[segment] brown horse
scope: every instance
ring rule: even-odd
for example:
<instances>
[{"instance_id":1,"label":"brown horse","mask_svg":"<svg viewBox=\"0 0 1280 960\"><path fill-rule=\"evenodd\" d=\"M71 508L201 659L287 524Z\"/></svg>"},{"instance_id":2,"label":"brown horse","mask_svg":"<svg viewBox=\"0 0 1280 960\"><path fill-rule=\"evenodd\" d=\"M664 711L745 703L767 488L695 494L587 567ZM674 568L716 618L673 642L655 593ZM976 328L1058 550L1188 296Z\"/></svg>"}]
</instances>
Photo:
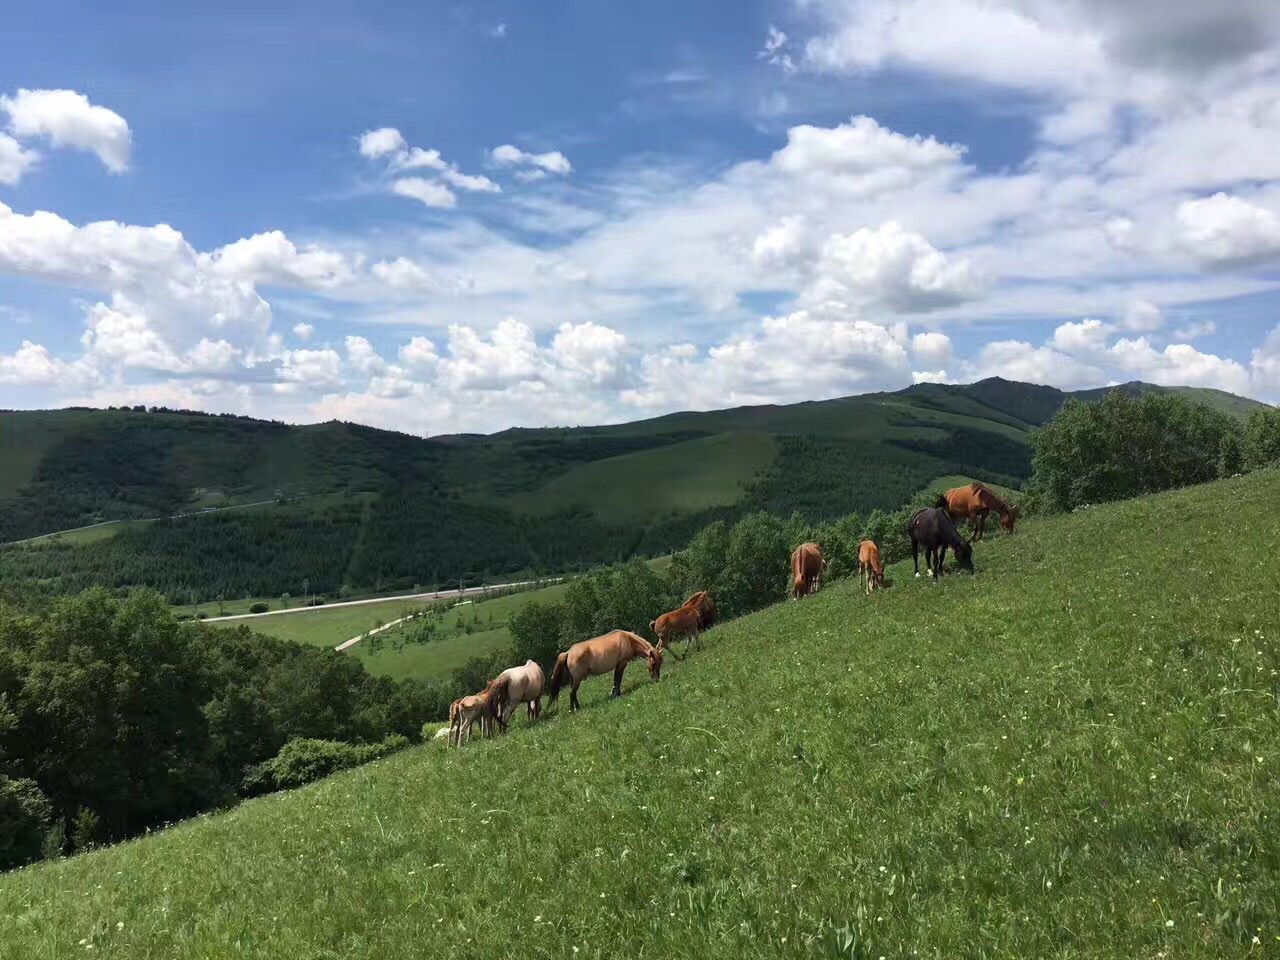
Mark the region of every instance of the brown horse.
<instances>
[{"instance_id":1,"label":"brown horse","mask_svg":"<svg viewBox=\"0 0 1280 960\"><path fill-rule=\"evenodd\" d=\"M696 641L699 635L702 618L699 609L686 604L673 611L663 614L650 623L650 629L658 638L657 650L663 651L673 636L683 635L686 640L686 656L692 643Z\"/></svg>"},{"instance_id":2,"label":"brown horse","mask_svg":"<svg viewBox=\"0 0 1280 960\"><path fill-rule=\"evenodd\" d=\"M659 680L663 659L662 651L634 633L622 630L615 630L597 637L577 643L558 656L550 678L550 703L555 702L564 683L571 682L570 710L575 711L579 708L578 689L585 678L614 670L613 697L621 696L622 679L627 664L633 659L644 657L647 661L650 674L655 682Z\"/></svg>"},{"instance_id":3,"label":"brown horse","mask_svg":"<svg viewBox=\"0 0 1280 960\"><path fill-rule=\"evenodd\" d=\"M822 572L827 567L820 548L816 543L808 542L796 548L791 557L791 565L793 588L793 598L797 600L820 589Z\"/></svg>"},{"instance_id":4,"label":"brown horse","mask_svg":"<svg viewBox=\"0 0 1280 960\"><path fill-rule=\"evenodd\" d=\"M699 614L698 630L704 631L714 625L717 613L714 601L707 591L699 591L684 602L683 607L696 609Z\"/></svg>"},{"instance_id":5,"label":"brown horse","mask_svg":"<svg viewBox=\"0 0 1280 960\"><path fill-rule=\"evenodd\" d=\"M997 513L1001 527L1008 533L1013 533L1018 514L1017 510L980 482L975 481L968 485L950 489L943 494L938 505L945 507L953 520L969 519L973 530L969 542L982 540L987 516L993 511Z\"/></svg>"},{"instance_id":6,"label":"brown horse","mask_svg":"<svg viewBox=\"0 0 1280 960\"><path fill-rule=\"evenodd\" d=\"M450 743L458 748L468 739L475 723L480 720L482 733L492 735L495 721L505 730L507 725L498 714L500 699L496 689L496 681L491 681L480 693L459 698L451 704L449 713L450 727Z\"/></svg>"},{"instance_id":7,"label":"brown horse","mask_svg":"<svg viewBox=\"0 0 1280 960\"><path fill-rule=\"evenodd\" d=\"M863 540L859 546L859 566L862 582L867 594L872 593L875 589L884 587L884 577L882 561L878 546L872 540Z\"/></svg>"}]
</instances>

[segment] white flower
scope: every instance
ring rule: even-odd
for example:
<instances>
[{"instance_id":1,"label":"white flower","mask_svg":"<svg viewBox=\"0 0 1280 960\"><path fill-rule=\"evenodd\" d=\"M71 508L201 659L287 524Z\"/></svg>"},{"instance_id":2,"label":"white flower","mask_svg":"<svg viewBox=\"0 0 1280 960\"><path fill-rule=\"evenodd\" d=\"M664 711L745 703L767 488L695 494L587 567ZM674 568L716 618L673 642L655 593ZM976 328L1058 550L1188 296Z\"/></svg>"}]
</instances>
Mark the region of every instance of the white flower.
<instances>
[{"instance_id":1,"label":"white flower","mask_svg":"<svg viewBox=\"0 0 1280 960\"><path fill-rule=\"evenodd\" d=\"M1168 919L1165 924L1166 928L1173 928L1175 926L1173 919Z\"/></svg>"}]
</instances>

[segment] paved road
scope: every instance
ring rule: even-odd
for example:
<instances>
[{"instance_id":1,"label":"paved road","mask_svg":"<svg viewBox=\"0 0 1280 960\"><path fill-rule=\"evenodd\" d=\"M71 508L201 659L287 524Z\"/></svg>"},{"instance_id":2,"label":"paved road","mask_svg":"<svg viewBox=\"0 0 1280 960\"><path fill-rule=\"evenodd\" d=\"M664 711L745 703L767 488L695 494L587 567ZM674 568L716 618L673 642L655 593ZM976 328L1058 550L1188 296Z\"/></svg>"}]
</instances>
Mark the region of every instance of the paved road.
<instances>
[{"instance_id":1,"label":"paved road","mask_svg":"<svg viewBox=\"0 0 1280 960\"><path fill-rule=\"evenodd\" d=\"M339 608L382 603L401 602L408 600L437 600L472 597L491 591L536 585L541 583L550 584L561 582L564 578L544 578L546 579L513 582L461 589L457 589L330 603L313 607L301 606L287 609L273 610L258 614L231 615L205 618L200 622L207 623L234 620L252 619L276 615L295 614Z\"/></svg>"}]
</instances>

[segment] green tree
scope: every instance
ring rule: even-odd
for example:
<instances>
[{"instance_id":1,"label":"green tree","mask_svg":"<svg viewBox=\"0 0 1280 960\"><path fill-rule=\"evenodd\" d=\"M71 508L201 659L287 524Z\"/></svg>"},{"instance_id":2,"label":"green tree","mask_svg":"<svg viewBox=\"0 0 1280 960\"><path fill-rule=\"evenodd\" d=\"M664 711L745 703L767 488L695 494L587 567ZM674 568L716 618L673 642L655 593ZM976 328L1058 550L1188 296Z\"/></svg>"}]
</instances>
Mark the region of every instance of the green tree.
<instances>
[{"instance_id":1,"label":"green tree","mask_svg":"<svg viewBox=\"0 0 1280 960\"><path fill-rule=\"evenodd\" d=\"M740 616L784 598L788 588L790 555L793 548L783 522L771 514L760 512L748 516L737 523L730 534L720 595L716 597L717 606L723 610L726 618Z\"/></svg>"},{"instance_id":2,"label":"green tree","mask_svg":"<svg viewBox=\"0 0 1280 960\"><path fill-rule=\"evenodd\" d=\"M0 774L0 870L23 865L41 858L44 841L53 819L53 807L33 780L22 778L13 778Z\"/></svg>"},{"instance_id":3,"label":"green tree","mask_svg":"<svg viewBox=\"0 0 1280 960\"><path fill-rule=\"evenodd\" d=\"M1251 470L1280 462L1280 408L1270 407L1254 411L1246 423L1242 445L1242 458L1244 469Z\"/></svg>"},{"instance_id":4,"label":"green tree","mask_svg":"<svg viewBox=\"0 0 1280 960\"><path fill-rule=\"evenodd\" d=\"M1123 499L1176 486L1204 482L1234 469L1240 434L1239 423L1227 415L1176 394L1151 392L1137 396L1114 389L1098 403L1070 400L1051 421L1031 434L1033 482L1049 509L1071 509L1080 505Z\"/></svg>"}]
</instances>

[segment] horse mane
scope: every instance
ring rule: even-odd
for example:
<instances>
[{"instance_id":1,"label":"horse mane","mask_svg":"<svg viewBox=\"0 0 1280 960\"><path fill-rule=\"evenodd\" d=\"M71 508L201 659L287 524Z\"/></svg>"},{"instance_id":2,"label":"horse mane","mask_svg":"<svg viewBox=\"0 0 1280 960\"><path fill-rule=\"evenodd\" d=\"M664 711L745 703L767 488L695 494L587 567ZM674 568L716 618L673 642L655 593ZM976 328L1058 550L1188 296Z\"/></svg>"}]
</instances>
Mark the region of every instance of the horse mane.
<instances>
[{"instance_id":1,"label":"horse mane","mask_svg":"<svg viewBox=\"0 0 1280 960\"><path fill-rule=\"evenodd\" d=\"M939 494L936 499L933 505L935 509L941 509L946 510L949 508L949 504L945 494Z\"/></svg>"},{"instance_id":2,"label":"horse mane","mask_svg":"<svg viewBox=\"0 0 1280 960\"><path fill-rule=\"evenodd\" d=\"M978 481L974 481L969 488L982 497L990 500L991 504L998 513L1005 513L1012 512L1013 508L986 485Z\"/></svg>"}]
</instances>

